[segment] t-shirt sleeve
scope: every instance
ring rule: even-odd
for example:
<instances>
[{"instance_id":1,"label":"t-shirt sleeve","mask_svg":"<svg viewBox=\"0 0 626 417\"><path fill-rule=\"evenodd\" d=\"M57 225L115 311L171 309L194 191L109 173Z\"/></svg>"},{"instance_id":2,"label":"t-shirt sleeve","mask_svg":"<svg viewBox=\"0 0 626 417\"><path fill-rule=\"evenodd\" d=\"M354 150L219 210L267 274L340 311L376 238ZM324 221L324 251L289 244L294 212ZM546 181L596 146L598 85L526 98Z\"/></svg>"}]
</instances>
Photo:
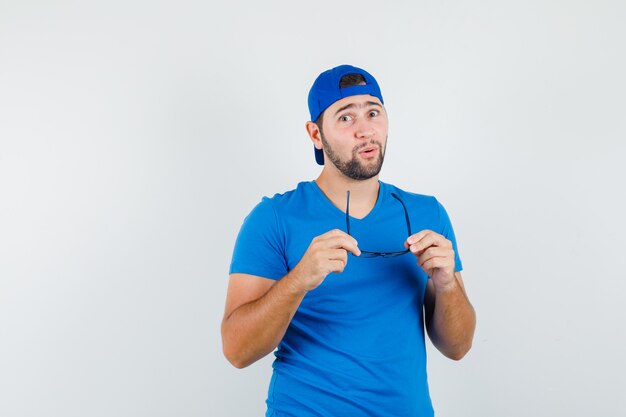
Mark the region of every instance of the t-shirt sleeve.
<instances>
[{"instance_id":1,"label":"t-shirt sleeve","mask_svg":"<svg viewBox=\"0 0 626 417\"><path fill-rule=\"evenodd\" d=\"M440 233L452 242L453 247L455 254L455 272L460 272L463 268L458 249L454 231L449 217L443 205L437 200L438 212L439 210Z\"/></svg>"},{"instance_id":2,"label":"t-shirt sleeve","mask_svg":"<svg viewBox=\"0 0 626 417\"><path fill-rule=\"evenodd\" d=\"M230 267L230 273L243 273L277 280L286 275L288 271L287 264L284 253L284 236L280 229L276 212L269 199L264 198L251 212L245 219L236 240Z\"/></svg>"}]
</instances>

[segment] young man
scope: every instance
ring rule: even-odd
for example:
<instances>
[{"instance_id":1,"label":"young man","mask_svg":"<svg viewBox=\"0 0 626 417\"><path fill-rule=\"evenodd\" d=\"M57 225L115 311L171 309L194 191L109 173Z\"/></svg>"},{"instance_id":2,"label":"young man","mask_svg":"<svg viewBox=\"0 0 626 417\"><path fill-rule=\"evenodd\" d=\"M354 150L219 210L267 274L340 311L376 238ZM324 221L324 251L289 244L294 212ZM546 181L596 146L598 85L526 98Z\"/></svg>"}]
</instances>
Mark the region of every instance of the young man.
<instances>
[{"instance_id":1,"label":"young man","mask_svg":"<svg viewBox=\"0 0 626 417\"><path fill-rule=\"evenodd\" d=\"M343 65L321 73L309 92L310 121L305 126L313 143L316 160L324 169L315 181L299 183L296 189L261 201L244 221L235 246L222 329L224 354L235 367L244 368L276 349L268 396L266 416L306 417L311 416L434 416L427 383L424 326L434 344L445 356L459 361L471 348L476 316L465 292L454 233L445 208L433 197L410 193L378 180L386 149L388 121L380 88L371 74L359 68Z\"/></svg>"}]
</instances>

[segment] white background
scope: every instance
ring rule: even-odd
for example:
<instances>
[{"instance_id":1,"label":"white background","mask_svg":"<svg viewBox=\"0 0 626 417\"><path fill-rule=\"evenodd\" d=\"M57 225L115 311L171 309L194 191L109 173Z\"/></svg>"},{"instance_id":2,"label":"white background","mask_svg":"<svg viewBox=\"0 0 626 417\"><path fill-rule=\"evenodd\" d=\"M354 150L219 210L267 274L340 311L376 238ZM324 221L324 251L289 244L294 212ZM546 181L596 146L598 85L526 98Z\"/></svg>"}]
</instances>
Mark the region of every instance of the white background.
<instances>
[{"instance_id":1,"label":"white background","mask_svg":"<svg viewBox=\"0 0 626 417\"><path fill-rule=\"evenodd\" d=\"M308 115L305 96L319 72L344 62L363 67L378 77L391 120L388 152L381 179L412 191L436 196L445 204L455 226L468 291L479 317L473 350L460 362L451 362L429 348L429 375L433 401L438 417L624 416L625 352L623 295L626 288L624 245L626 126L626 7L623 1L408 1L404 2L190 1L0 1L0 416L262 416L272 358L237 371L222 357L219 331L232 246L242 220L262 196L286 191L319 174L304 127Z\"/></svg>"}]
</instances>

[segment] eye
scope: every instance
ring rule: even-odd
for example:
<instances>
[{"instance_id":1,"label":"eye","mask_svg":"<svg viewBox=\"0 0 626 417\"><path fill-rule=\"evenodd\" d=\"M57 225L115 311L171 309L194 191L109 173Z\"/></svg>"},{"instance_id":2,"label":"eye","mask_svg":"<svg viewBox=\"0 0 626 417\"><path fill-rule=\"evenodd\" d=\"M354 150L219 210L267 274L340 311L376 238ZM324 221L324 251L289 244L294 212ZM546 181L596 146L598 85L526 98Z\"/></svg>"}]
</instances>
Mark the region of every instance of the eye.
<instances>
[{"instance_id":1,"label":"eye","mask_svg":"<svg viewBox=\"0 0 626 417\"><path fill-rule=\"evenodd\" d=\"M369 112L369 116L371 117L375 117L379 115L381 113L377 110L372 110Z\"/></svg>"},{"instance_id":2,"label":"eye","mask_svg":"<svg viewBox=\"0 0 626 417\"><path fill-rule=\"evenodd\" d=\"M340 116L339 120L343 122L347 122L352 120L351 116L347 115L344 115Z\"/></svg>"}]
</instances>

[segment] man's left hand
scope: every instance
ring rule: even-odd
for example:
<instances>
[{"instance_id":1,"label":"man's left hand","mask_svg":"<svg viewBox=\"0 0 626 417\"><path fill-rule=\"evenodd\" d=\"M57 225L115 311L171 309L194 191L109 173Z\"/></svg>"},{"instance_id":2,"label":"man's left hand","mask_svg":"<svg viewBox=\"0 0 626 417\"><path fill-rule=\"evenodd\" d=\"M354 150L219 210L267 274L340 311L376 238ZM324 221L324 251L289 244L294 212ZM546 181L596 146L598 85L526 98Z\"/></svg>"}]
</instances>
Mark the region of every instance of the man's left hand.
<instances>
[{"instance_id":1,"label":"man's left hand","mask_svg":"<svg viewBox=\"0 0 626 417\"><path fill-rule=\"evenodd\" d=\"M455 253L451 241L447 239L443 236L431 230L423 230L411 236L405 242L405 246L417 257L417 263L432 280L437 290L443 290L452 285L455 279Z\"/></svg>"}]
</instances>

